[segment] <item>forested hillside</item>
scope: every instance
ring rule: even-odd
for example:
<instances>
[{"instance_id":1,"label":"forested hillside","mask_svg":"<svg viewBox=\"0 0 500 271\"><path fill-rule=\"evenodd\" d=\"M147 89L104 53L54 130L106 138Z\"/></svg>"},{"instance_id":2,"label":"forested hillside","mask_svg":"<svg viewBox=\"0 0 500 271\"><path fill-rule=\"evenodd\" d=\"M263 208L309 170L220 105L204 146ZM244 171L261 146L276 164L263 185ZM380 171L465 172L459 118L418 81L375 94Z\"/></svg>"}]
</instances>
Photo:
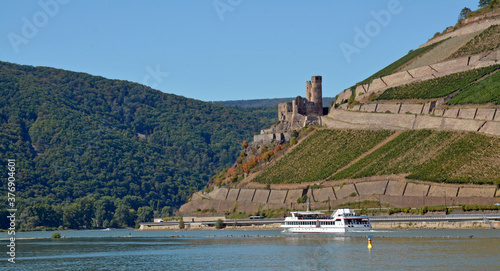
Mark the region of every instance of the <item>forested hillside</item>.
<instances>
[{"instance_id":1,"label":"forested hillside","mask_svg":"<svg viewBox=\"0 0 500 271\"><path fill-rule=\"evenodd\" d=\"M276 112L263 108L250 108L232 107L209 103L164 93L139 84L51 68L26 66L0 62L0 160L5 166L8 159L16 159L16 197L18 213L22 213L21 226L32 227L43 226L89 227L110 225L111 221L118 225L133 225L139 207L148 206L148 213L153 210L172 210L185 202L191 191L202 189L215 172L231 164L236 158L242 142L251 139L252 135L276 122Z\"/></svg>"},{"instance_id":2,"label":"forested hillside","mask_svg":"<svg viewBox=\"0 0 500 271\"><path fill-rule=\"evenodd\" d=\"M296 97L284 98L264 99L242 100L217 101L213 102L215 103L234 106L249 107L274 107L271 109L274 113L277 112L277 108L278 104L293 101ZM333 100L335 99L331 97L323 97L323 107L330 107Z\"/></svg>"}]
</instances>

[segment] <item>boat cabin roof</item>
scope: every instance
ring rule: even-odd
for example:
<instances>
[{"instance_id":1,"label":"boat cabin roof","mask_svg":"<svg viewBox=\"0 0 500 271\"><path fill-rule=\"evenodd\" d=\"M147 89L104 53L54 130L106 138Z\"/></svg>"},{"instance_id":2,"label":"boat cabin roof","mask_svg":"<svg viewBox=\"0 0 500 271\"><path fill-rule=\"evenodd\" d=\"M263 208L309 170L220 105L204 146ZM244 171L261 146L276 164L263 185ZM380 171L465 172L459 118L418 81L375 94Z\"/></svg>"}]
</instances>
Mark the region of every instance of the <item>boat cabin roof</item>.
<instances>
[{"instance_id":1,"label":"boat cabin roof","mask_svg":"<svg viewBox=\"0 0 500 271\"><path fill-rule=\"evenodd\" d=\"M333 217L342 216L357 216L357 214L352 210L348 208L343 208L336 210L336 212L332 215Z\"/></svg>"},{"instance_id":2,"label":"boat cabin roof","mask_svg":"<svg viewBox=\"0 0 500 271\"><path fill-rule=\"evenodd\" d=\"M296 212L290 212L292 213L302 215L323 215L324 213L320 211L298 211Z\"/></svg>"}]
</instances>

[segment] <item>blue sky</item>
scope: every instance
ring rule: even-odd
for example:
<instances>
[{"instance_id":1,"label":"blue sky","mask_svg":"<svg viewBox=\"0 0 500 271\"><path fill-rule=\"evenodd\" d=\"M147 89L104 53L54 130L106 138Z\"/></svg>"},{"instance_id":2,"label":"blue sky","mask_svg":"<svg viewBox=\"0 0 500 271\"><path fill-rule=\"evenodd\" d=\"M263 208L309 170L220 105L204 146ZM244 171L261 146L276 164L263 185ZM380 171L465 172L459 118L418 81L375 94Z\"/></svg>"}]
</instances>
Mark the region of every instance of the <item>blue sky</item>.
<instances>
[{"instance_id":1,"label":"blue sky","mask_svg":"<svg viewBox=\"0 0 500 271\"><path fill-rule=\"evenodd\" d=\"M121 79L145 84L165 92L206 101L271 98L305 96L305 81L314 75L323 75L323 95L331 97L369 76L424 43L436 33L455 23L462 8L468 7L476 11L478 0L346 0L340 1L314 0L200 0L144 1L130 0L102 1L51 0L29 1L0 0L0 60L21 64L53 67L92 74L114 79Z\"/></svg>"}]
</instances>

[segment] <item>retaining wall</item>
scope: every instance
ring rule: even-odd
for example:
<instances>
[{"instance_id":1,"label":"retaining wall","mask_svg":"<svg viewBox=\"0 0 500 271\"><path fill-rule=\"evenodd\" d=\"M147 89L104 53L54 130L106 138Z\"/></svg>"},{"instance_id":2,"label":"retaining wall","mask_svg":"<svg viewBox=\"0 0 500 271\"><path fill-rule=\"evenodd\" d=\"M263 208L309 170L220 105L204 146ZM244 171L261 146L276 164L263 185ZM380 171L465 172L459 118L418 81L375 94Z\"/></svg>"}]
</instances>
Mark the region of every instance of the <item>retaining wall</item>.
<instances>
[{"instance_id":1,"label":"retaining wall","mask_svg":"<svg viewBox=\"0 0 500 271\"><path fill-rule=\"evenodd\" d=\"M304 190L302 189L296 189L292 190L288 190L288 193L286 199L286 203L296 203L298 198L302 197Z\"/></svg>"},{"instance_id":2,"label":"retaining wall","mask_svg":"<svg viewBox=\"0 0 500 271\"><path fill-rule=\"evenodd\" d=\"M379 103L377 107L376 112L385 113L389 112L391 113L398 114L401 106L402 105L398 103L394 104L384 103Z\"/></svg>"},{"instance_id":3,"label":"retaining wall","mask_svg":"<svg viewBox=\"0 0 500 271\"><path fill-rule=\"evenodd\" d=\"M481 188L483 187L462 187L459 189L458 196L461 197L494 197L495 195L496 189L493 187L487 187Z\"/></svg>"},{"instance_id":4,"label":"retaining wall","mask_svg":"<svg viewBox=\"0 0 500 271\"><path fill-rule=\"evenodd\" d=\"M460 109L459 113L458 118L467 119L475 119L477 110L477 108L469 108L465 109Z\"/></svg>"},{"instance_id":5,"label":"retaining wall","mask_svg":"<svg viewBox=\"0 0 500 271\"><path fill-rule=\"evenodd\" d=\"M421 184L411 183L407 183L406 190L405 188L404 196L427 196L430 186L431 185Z\"/></svg>"},{"instance_id":6,"label":"retaining wall","mask_svg":"<svg viewBox=\"0 0 500 271\"><path fill-rule=\"evenodd\" d=\"M421 114L423 110L424 104L413 104L403 103L401 106L400 111L398 111L402 114L410 113L413 114Z\"/></svg>"},{"instance_id":7,"label":"retaining wall","mask_svg":"<svg viewBox=\"0 0 500 271\"><path fill-rule=\"evenodd\" d=\"M342 188L339 186L334 186L334 191L337 198L338 199L342 199L350 197L354 194L357 195L357 192L355 187L354 184L344 184L342 187Z\"/></svg>"},{"instance_id":8,"label":"retaining wall","mask_svg":"<svg viewBox=\"0 0 500 271\"><path fill-rule=\"evenodd\" d=\"M238 201L251 202L253 199L255 193L255 189L246 189L242 188L241 190L240 188L239 198L238 196Z\"/></svg>"},{"instance_id":9,"label":"retaining wall","mask_svg":"<svg viewBox=\"0 0 500 271\"><path fill-rule=\"evenodd\" d=\"M374 79L369 85L358 86L356 89L356 101L363 101L372 93L380 93L388 88L430 79L445 76L450 74L488 66L497 64L500 57L500 50L489 53L483 53L440 62L433 64L399 72L379 78ZM347 89L338 95L338 103L342 103L351 96L351 90Z\"/></svg>"},{"instance_id":10,"label":"retaining wall","mask_svg":"<svg viewBox=\"0 0 500 271\"><path fill-rule=\"evenodd\" d=\"M396 196L403 196L403 194L407 184L406 182L394 181L389 181L387 185L387 189L386 190L385 195Z\"/></svg>"},{"instance_id":11,"label":"retaining wall","mask_svg":"<svg viewBox=\"0 0 500 271\"><path fill-rule=\"evenodd\" d=\"M236 188L231 188L228 193L228 196L227 194L226 200L236 201L238 198L239 192L240 194L240 189Z\"/></svg>"},{"instance_id":12,"label":"retaining wall","mask_svg":"<svg viewBox=\"0 0 500 271\"><path fill-rule=\"evenodd\" d=\"M458 205L462 204L475 205L489 205L498 202L500 191L492 185L468 185L416 183L400 180L385 180L367 181L344 184L341 189L339 185L329 186L316 189L308 189L308 194L315 208L334 206L347 203L367 200L372 201L379 201L383 204L389 204L396 207L415 207L445 205ZM183 214L199 214L198 210L207 210L216 209L218 215L233 211L236 202L236 212L255 213L259 208L266 209L290 208L290 202L295 209L306 209L306 204L296 204L297 199L306 191L302 189L280 190L249 189L245 188L239 189L216 188L206 196L200 192L187 203L182 206L179 211ZM238 201L232 200L239 191ZM227 195L227 199L221 200L213 197L222 198Z\"/></svg>"},{"instance_id":13,"label":"retaining wall","mask_svg":"<svg viewBox=\"0 0 500 271\"><path fill-rule=\"evenodd\" d=\"M270 194L270 190L268 190L256 189L255 194L253 200L253 202L266 203L268 202L269 194Z\"/></svg>"},{"instance_id":14,"label":"retaining wall","mask_svg":"<svg viewBox=\"0 0 500 271\"><path fill-rule=\"evenodd\" d=\"M313 192L315 201L321 202L329 200L333 200L336 199L333 189L333 187L324 187L326 188L314 189Z\"/></svg>"},{"instance_id":15,"label":"retaining wall","mask_svg":"<svg viewBox=\"0 0 500 271\"><path fill-rule=\"evenodd\" d=\"M388 181L372 181L370 182L364 182L356 183L356 188L359 195L369 195L378 194L376 195L384 194L388 183Z\"/></svg>"},{"instance_id":16,"label":"retaining wall","mask_svg":"<svg viewBox=\"0 0 500 271\"><path fill-rule=\"evenodd\" d=\"M475 118L477 120L479 120L492 121L497 110L498 109L490 108L478 108L477 111Z\"/></svg>"},{"instance_id":17,"label":"retaining wall","mask_svg":"<svg viewBox=\"0 0 500 271\"><path fill-rule=\"evenodd\" d=\"M441 186L437 185L432 185L430 188L428 195L429 197L433 196L434 197L438 197L440 196L445 197L443 196L450 197L456 197L458 193L458 187Z\"/></svg>"},{"instance_id":18,"label":"retaining wall","mask_svg":"<svg viewBox=\"0 0 500 271\"><path fill-rule=\"evenodd\" d=\"M285 201L287 194L288 190L271 190L268 201L268 203L285 203Z\"/></svg>"},{"instance_id":19,"label":"retaining wall","mask_svg":"<svg viewBox=\"0 0 500 271\"><path fill-rule=\"evenodd\" d=\"M363 104L360 109L360 111L369 112L375 112L377 107L377 104L375 103L369 103L367 104Z\"/></svg>"},{"instance_id":20,"label":"retaining wall","mask_svg":"<svg viewBox=\"0 0 500 271\"><path fill-rule=\"evenodd\" d=\"M471 119L433 116L427 115L401 114L373 113L341 110L331 110L329 114L321 119L324 126L331 129L375 129L412 130L425 129L450 130L476 132L492 135L500 136L500 116L498 122L496 116L500 114L495 114L495 121L487 121L476 119ZM450 109L445 111L445 116L458 116L462 109ZM466 111L462 116L471 116L475 109ZM491 110L486 114L491 116ZM366 108L363 104L361 111ZM440 113L439 109L434 111ZM372 103L370 107L375 107Z\"/></svg>"},{"instance_id":21,"label":"retaining wall","mask_svg":"<svg viewBox=\"0 0 500 271\"><path fill-rule=\"evenodd\" d=\"M216 200L225 200L227 196L228 192L228 189L226 188L215 188L213 191L208 194L208 196Z\"/></svg>"}]
</instances>

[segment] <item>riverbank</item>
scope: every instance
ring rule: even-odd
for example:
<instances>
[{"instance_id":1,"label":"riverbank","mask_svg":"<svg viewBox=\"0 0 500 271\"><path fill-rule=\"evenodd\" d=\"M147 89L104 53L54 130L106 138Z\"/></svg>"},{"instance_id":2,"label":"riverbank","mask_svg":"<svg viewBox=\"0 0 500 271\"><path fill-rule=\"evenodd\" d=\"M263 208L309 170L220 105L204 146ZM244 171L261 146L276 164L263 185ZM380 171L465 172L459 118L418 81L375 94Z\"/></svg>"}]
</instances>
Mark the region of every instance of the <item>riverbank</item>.
<instances>
[{"instance_id":1,"label":"riverbank","mask_svg":"<svg viewBox=\"0 0 500 271\"><path fill-rule=\"evenodd\" d=\"M500 221L489 221L489 223L483 220L479 220L475 221L465 221L455 222L439 221L435 222L423 221L395 222L372 222L372 229L375 230L408 229L500 229ZM222 230L280 230L281 223L259 225L241 226L227 226L222 229L217 229L214 227L206 225L202 225L198 223L187 227L183 230L215 230L213 231ZM139 228L140 231L163 231L167 230L178 231L180 227L176 226L164 226L158 225L147 229L143 228Z\"/></svg>"}]
</instances>

